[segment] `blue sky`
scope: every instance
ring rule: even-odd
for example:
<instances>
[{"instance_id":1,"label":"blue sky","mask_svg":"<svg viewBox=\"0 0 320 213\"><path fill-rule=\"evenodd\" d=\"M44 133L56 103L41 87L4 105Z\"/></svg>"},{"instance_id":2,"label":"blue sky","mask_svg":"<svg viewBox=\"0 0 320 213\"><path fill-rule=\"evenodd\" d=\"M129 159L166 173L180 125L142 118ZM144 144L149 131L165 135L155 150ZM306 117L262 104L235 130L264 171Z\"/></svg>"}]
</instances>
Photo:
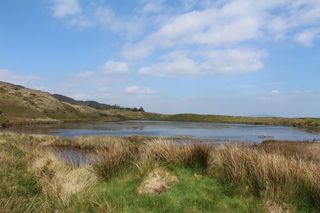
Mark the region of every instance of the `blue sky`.
<instances>
[{"instance_id":1,"label":"blue sky","mask_svg":"<svg viewBox=\"0 0 320 213\"><path fill-rule=\"evenodd\" d=\"M148 111L167 113L187 112L238 115L268 115L300 117L305 116L320 116L320 0L272 0L268 1L244 0L227 1L223 0L157 0L28 0L1 0L0 5L0 80L20 84L37 89L67 95L77 99L96 100L107 103L128 106L142 106Z\"/></svg>"}]
</instances>

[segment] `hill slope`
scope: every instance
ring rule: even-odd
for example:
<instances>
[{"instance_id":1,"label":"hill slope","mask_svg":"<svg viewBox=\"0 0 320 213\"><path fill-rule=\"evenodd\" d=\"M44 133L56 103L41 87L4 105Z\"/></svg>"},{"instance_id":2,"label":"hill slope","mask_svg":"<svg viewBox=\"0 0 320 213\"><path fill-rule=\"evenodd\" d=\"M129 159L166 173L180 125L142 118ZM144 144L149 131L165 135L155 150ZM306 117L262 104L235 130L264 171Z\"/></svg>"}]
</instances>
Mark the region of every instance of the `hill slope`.
<instances>
[{"instance_id":1,"label":"hill slope","mask_svg":"<svg viewBox=\"0 0 320 213\"><path fill-rule=\"evenodd\" d=\"M175 114L171 115L152 113L146 113L143 109L131 108L122 108L116 105L111 105L103 104L93 101L77 101L71 98L61 95L53 95L49 93L30 89L20 86L0 81L0 127L12 125L24 124L47 123L70 121L108 121L131 120L155 120L170 121L203 122L228 123L239 123L250 124L273 125L292 126L320 131L320 118L291 118L269 117L245 117L233 116L211 115L187 114Z\"/></svg>"},{"instance_id":2,"label":"hill slope","mask_svg":"<svg viewBox=\"0 0 320 213\"><path fill-rule=\"evenodd\" d=\"M122 107L118 105L113 105L100 103L96 101L83 101L75 100L69 97L63 95L57 94L53 94L52 96L57 99L61 101L69 103L74 105L87 106L97 109L104 110L116 109L123 110L131 111L136 112L144 112L144 110L141 106L139 109L135 107L133 108L126 107Z\"/></svg>"},{"instance_id":3,"label":"hill slope","mask_svg":"<svg viewBox=\"0 0 320 213\"><path fill-rule=\"evenodd\" d=\"M103 110L95 109L91 107L82 105L76 105L58 100L49 93L36 90L29 89L22 86L12 84L0 81L0 126L3 126L16 124L39 123L49 123L63 121L72 121L95 120L113 121L123 119L125 117L118 113L110 112Z\"/></svg>"}]
</instances>

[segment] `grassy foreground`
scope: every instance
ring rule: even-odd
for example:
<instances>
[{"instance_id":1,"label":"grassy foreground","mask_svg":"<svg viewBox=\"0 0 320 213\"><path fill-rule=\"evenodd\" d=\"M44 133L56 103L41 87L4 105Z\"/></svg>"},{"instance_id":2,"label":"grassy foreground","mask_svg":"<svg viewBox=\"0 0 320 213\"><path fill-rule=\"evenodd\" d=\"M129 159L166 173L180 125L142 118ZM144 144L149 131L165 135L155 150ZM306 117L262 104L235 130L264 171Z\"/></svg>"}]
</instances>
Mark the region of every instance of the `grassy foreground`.
<instances>
[{"instance_id":1,"label":"grassy foreground","mask_svg":"<svg viewBox=\"0 0 320 213\"><path fill-rule=\"evenodd\" d=\"M165 139L152 139L140 137L81 137L73 139L65 139L53 136L35 135L27 135L11 133L0 133L0 212L224 212L320 212L320 144L309 142L281 142L269 141L255 146L227 146L215 148L201 143L177 145ZM91 150L95 157L93 165L74 165L57 157L52 149L64 147Z\"/></svg>"}]
</instances>

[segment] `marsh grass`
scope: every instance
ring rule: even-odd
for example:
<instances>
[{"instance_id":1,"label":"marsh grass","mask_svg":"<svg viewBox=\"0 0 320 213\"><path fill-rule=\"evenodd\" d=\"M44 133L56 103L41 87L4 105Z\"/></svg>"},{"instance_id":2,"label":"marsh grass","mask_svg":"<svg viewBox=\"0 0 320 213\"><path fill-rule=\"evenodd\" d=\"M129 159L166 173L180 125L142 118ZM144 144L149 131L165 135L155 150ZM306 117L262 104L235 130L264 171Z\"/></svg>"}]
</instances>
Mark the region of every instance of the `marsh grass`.
<instances>
[{"instance_id":1,"label":"marsh grass","mask_svg":"<svg viewBox=\"0 0 320 213\"><path fill-rule=\"evenodd\" d=\"M281 141L267 140L256 146L256 148L270 154L277 154L285 156L287 158L293 158L298 159L296 160L302 159L306 161L312 161L320 163L320 147L319 142L314 142L306 141L302 142L288 141Z\"/></svg>"},{"instance_id":2,"label":"marsh grass","mask_svg":"<svg viewBox=\"0 0 320 213\"><path fill-rule=\"evenodd\" d=\"M54 201L47 198L42 192L41 186L38 183L36 179L28 169L25 153L17 147L9 143L4 139L0 144L0 212L51 212L54 206Z\"/></svg>"},{"instance_id":3,"label":"marsh grass","mask_svg":"<svg viewBox=\"0 0 320 213\"><path fill-rule=\"evenodd\" d=\"M127 166L129 165L129 163L133 161L135 157L134 152L134 146L129 144L113 144L108 147L96 151L97 153L94 165L93 164L93 169L98 178L102 180L109 180L112 176L116 174Z\"/></svg>"},{"instance_id":4,"label":"marsh grass","mask_svg":"<svg viewBox=\"0 0 320 213\"><path fill-rule=\"evenodd\" d=\"M102 179L109 180L123 168L131 166L136 166L140 173L143 175L149 172L158 165L163 164L182 165L191 168L200 168L204 173L207 169L210 155L212 149L210 145L198 143L192 144L177 145L172 142L159 139L157 139L149 143L142 144L115 143L105 148L96 151L96 159L93 168L96 175Z\"/></svg>"},{"instance_id":5,"label":"marsh grass","mask_svg":"<svg viewBox=\"0 0 320 213\"><path fill-rule=\"evenodd\" d=\"M52 136L30 135L7 133L1 133L0 142L0 212L20 212L26 209L31 212L76 211L87 211L95 212L99 211L130 212L138 211L179 212L178 210L212 212L254 212L258 211L281 212L319 212L320 188L319 143L304 142L281 142L269 141L258 145L213 147L204 143L192 143L178 144L166 139L155 139L150 142L145 142L140 138L91 137L84 137L72 139L64 139ZM170 186L170 190L155 196L137 194L137 187L156 169L164 169L177 177L177 182ZM85 166L73 165L60 159L46 148L58 146L73 146L81 149L94 148L97 156L94 164Z\"/></svg>"},{"instance_id":6,"label":"marsh grass","mask_svg":"<svg viewBox=\"0 0 320 213\"><path fill-rule=\"evenodd\" d=\"M249 147L225 147L216 151L211 167L212 169L211 173L222 172L222 177L226 178L229 183L240 186L246 186L255 196L262 197L266 197L273 200L283 200L293 205L294 204L303 209L310 208L320 209L319 203L320 197L320 169L319 164L302 160L298 160L294 158L287 158L281 155L267 153L264 151L255 150Z\"/></svg>"},{"instance_id":7,"label":"marsh grass","mask_svg":"<svg viewBox=\"0 0 320 213\"><path fill-rule=\"evenodd\" d=\"M95 167L95 172L106 180L111 180L113 176L118 174L118 172L131 167L136 167L142 177L147 174L155 168L160 166L173 167L180 166L191 169L199 169L202 175L207 175L218 178L223 183L242 188L257 197L266 201L266 203L273 203L276 201L280 203L286 203L293 208L302 209L306 211L311 211L316 209L320 209L319 203L320 197L320 168L318 162L307 157L308 153L301 154L301 149L293 148L286 151L283 149L267 148L265 143L261 147L249 146L227 146L216 149L209 145L200 143L177 145L169 141L158 139L150 143L134 145L134 149L126 144L119 145L111 149L105 150L96 154L101 158ZM285 146L281 143L278 147Z\"/></svg>"}]
</instances>

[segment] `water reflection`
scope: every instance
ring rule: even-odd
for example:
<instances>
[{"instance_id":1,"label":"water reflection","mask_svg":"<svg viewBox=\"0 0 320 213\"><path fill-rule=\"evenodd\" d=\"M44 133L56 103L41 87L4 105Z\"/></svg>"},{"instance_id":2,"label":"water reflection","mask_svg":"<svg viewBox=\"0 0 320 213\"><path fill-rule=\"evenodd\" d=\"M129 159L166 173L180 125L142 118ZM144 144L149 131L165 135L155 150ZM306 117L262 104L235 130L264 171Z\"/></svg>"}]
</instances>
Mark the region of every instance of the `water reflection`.
<instances>
[{"instance_id":1,"label":"water reflection","mask_svg":"<svg viewBox=\"0 0 320 213\"><path fill-rule=\"evenodd\" d=\"M57 157L76 166L91 164L94 162L94 151L89 149L83 149L72 147L56 147L51 150L57 155Z\"/></svg>"}]
</instances>

